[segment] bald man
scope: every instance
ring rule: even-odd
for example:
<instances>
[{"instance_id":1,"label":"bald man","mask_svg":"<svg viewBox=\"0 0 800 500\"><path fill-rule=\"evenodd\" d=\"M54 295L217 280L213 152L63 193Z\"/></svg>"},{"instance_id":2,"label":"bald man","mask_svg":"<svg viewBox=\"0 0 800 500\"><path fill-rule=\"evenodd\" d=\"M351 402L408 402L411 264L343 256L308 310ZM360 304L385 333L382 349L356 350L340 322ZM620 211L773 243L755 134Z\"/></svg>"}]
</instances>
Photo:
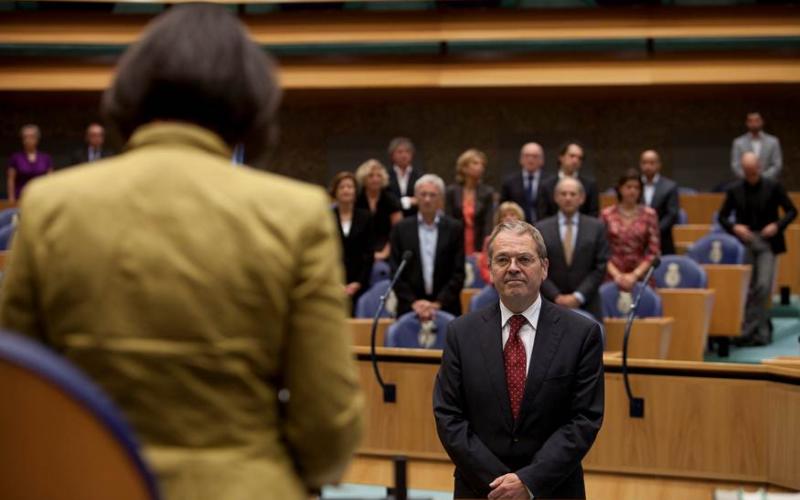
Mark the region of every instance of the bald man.
<instances>
[{"instance_id":1,"label":"bald man","mask_svg":"<svg viewBox=\"0 0 800 500\"><path fill-rule=\"evenodd\" d=\"M542 169L545 159L544 151L538 143L534 142L524 144L520 151L519 162L521 170L504 178L501 193L501 202L511 201L516 203L524 209L526 221L533 223L540 218L537 206L542 184Z\"/></svg>"},{"instance_id":2,"label":"bald man","mask_svg":"<svg viewBox=\"0 0 800 500\"><path fill-rule=\"evenodd\" d=\"M769 329L769 319L766 306L770 297L775 270L776 256L787 251L783 232L797 214L797 210L781 184L762 175L762 169L757 155L752 152L746 152L741 157L740 162L742 169L743 178L733 183L727 190L725 199L719 214L720 224L730 233L736 236L747 248L747 262L752 264L753 268L741 337L735 343L740 346L765 345L771 341ZM728 221L731 213L735 213L736 222ZM783 209L784 213L783 217L779 217L779 208Z\"/></svg>"},{"instance_id":3,"label":"bald man","mask_svg":"<svg viewBox=\"0 0 800 500\"><path fill-rule=\"evenodd\" d=\"M672 227L677 223L680 209L677 183L661 175L661 160L657 152L653 150L646 150L640 154L640 170L642 175L644 204L656 210L659 221L662 254L674 254L675 250L672 235Z\"/></svg>"},{"instance_id":4,"label":"bald man","mask_svg":"<svg viewBox=\"0 0 800 500\"><path fill-rule=\"evenodd\" d=\"M76 165L91 162L112 156L115 152L105 147L105 128L100 124L95 122L88 125L85 134L85 145L73 152L70 165Z\"/></svg>"}]
</instances>

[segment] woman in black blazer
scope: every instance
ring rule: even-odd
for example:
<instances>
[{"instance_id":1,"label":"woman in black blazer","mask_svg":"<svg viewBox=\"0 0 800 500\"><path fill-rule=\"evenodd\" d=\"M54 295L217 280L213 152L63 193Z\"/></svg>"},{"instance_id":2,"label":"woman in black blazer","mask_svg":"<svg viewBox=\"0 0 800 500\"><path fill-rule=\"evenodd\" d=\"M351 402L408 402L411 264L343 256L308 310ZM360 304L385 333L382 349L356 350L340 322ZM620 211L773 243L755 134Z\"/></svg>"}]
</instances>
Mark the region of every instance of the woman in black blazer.
<instances>
[{"instance_id":1,"label":"woman in black blazer","mask_svg":"<svg viewBox=\"0 0 800 500\"><path fill-rule=\"evenodd\" d=\"M356 193L356 180L354 174L350 172L340 172L334 178L331 184L330 193L335 201L333 210L337 220L343 251L342 255L345 272L345 292L351 299L354 308L358 298L368 287L372 268L374 249L372 216L369 211L355 207Z\"/></svg>"},{"instance_id":2,"label":"woman in black blazer","mask_svg":"<svg viewBox=\"0 0 800 500\"><path fill-rule=\"evenodd\" d=\"M469 256L481 251L484 239L491 232L495 198L495 190L481 182L487 163L486 154L476 149L469 149L460 155L456 164L456 184L449 185L446 191L445 202L446 213L464 224L465 255Z\"/></svg>"}]
</instances>

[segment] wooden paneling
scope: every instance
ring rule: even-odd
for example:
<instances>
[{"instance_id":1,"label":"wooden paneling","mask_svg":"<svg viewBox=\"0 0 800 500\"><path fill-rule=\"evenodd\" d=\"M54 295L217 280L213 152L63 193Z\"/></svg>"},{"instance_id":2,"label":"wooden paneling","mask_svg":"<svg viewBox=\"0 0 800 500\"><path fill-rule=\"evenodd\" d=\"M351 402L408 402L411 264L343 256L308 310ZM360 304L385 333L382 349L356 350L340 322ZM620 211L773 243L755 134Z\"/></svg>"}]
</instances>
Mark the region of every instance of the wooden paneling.
<instances>
[{"instance_id":1,"label":"wooden paneling","mask_svg":"<svg viewBox=\"0 0 800 500\"><path fill-rule=\"evenodd\" d=\"M667 358L675 360L703 361L703 354L706 346L716 291L707 289L659 289L657 293L661 296L664 316L675 318Z\"/></svg>"},{"instance_id":2,"label":"wooden paneling","mask_svg":"<svg viewBox=\"0 0 800 500\"><path fill-rule=\"evenodd\" d=\"M787 251L779 256L777 270L776 283L778 287L784 286L788 286L793 293L800 293L800 225L793 224L788 226L784 234L786 239Z\"/></svg>"},{"instance_id":3,"label":"wooden paneling","mask_svg":"<svg viewBox=\"0 0 800 500\"><path fill-rule=\"evenodd\" d=\"M793 386L773 384L768 389L769 405L767 411L766 423L768 435L768 447L770 451L768 458L768 474L770 482L779 485L790 488L800 489L800 451L796 446L800 441L800 385Z\"/></svg>"},{"instance_id":4,"label":"wooden paneling","mask_svg":"<svg viewBox=\"0 0 800 500\"><path fill-rule=\"evenodd\" d=\"M671 339L675 334L674 327L676 321L672 318L666 317L662 318L643 318L634 320L629 340L628 353L629 358L656 359L666 359L669 353ZM624 335L625 320L618 318L605 318L606 351L622 351Z\"/></svg>"},{"instance_id":5,"label":"wooden paneling","mask_svg":"<svg viewBox=\"0 0 800 500\"><path fill-rule=\"evenodd\" d=\"M300 90L401 88L405 89L502 87L605 86L693 85L697 84L800 83L800 60L796 59L697 57L688 57L677 59L571 59L516 61L474 61L438 60L415 62L354 62L320 63L284 62L281 66L280 78L283 88ZM103 90L112 80L112 66L64 62L49 62L45 64L11 63L0 66L0 91Z\"/></svg>"},{"instance_id":6,"label":"wooden paneling","mask_svg":"<svg viewBox=\"0 0 800 500\"><path fill-rule=\"evenodd\" d=\"M676 225L672 227L673 240L676 246L685 250L695 242L709 233L712 229L712 225L708 223L706 224L692 224Z\"/></svg>"},{"instance_id":7,"label":"wooden paneling","mask_svg":"<svg viewBox=\"0 0 800 500\"><path fill-rule=\"evenodd\" d=\"M680 205L686 212L689 224L711 224L713 220L713 214L721 208L725 195L722 193L699 193L695 194L679 194Z\"/></svg>"},{"instance_id":8,"label":"wooden paneling","mask_svg":"<svg viewBox=\"0 0 800 500\"><path fill-rule=\"evenodd\" d=\"M353 336L353 346L370 346L371 336L372 319L356 318L351 318L348 320ZM376 332L376 345L381 347L385 345L385 335L388 328L394 321L392 318L380 318Z\"/></svg>"},{"instance_id":9,"label":"wooden paneling","mask_svg":"<svg viewBox=\"0 0 800 500\"><path fill-rule=\"evenodd\" d=\"M703 266L707 274L708 282L708 288L715 290L716 294L711 316L710 334L720 336L741 336L741 327L744 316L746 301L752 270L750 265L707 264Z\"/></svg>"},{"instance_id":10,"label":"wooden paneling","mask_svg":"<svg viewBox=\"0 0 800 500\"><path fill-rule=\"evenodd\" d=\"M267 16L241 16L256 41L268 45L346 43L429 42L537 40L574 40L723 37L775 37L800 36L800 15L793 9L760 6L756 9L705 8L685 9L655 8L603 10L595 8L577 15L575 9L450 11L401 12L381 13L377 12L273 13ZM6 13L0 21L0 43L18 43L127 44L139 37L149 17L140 15L117 16L86 12L78 16L65 16L53 13ZM225 0L234 3L249 3L245 1Z\"/></svg>"}]
</instances>

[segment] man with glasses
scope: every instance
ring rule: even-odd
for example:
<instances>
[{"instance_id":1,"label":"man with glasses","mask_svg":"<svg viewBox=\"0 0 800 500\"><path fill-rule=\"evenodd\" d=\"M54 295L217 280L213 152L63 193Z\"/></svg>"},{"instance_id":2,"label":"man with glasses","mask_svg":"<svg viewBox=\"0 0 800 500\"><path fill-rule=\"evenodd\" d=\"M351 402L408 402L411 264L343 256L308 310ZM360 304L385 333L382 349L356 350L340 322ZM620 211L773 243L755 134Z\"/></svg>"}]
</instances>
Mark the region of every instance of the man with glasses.
<instances>
[{"instance_id":1,"label":"man with glasses","mask_svg":"<svg viewBox=\"0 0 800 500\"><path fill-rule=\"evenodd\" d=\"M488 248L492 278L499 295L497 303L459 318L449 324L442 363L434 389L434 413L440 440L456 467L454 493L455 498L585 498L585 491L581 461L591 447L602 423L604 403L601 332L597 323L542 298L539 289L548 272L547 250L540 232L524 221L499 224L492 233Z\"/></svg>"}]
</instances>

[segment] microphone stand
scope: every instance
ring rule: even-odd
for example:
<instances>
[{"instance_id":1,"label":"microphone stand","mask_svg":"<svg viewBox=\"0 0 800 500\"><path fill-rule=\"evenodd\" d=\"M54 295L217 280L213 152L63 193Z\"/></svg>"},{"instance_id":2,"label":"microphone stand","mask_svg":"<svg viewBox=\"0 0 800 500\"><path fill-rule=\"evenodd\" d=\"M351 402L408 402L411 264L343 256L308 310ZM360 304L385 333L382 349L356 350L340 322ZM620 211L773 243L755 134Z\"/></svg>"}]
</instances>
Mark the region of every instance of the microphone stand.
<instances>
[{"instance_id":1,"label":"microphone stand","mask_svg":"<svg viewBox=\"0 0 800 500\"><path fill-rule=\"evenodd\" d=\"M387 290L380 298L379 307L374 316L371 329L371 347L370 354L373 370L377 381L382 388L384 403L396 403L396 384L386 384L383 379L378 368L376 349L376 340L377 328L380 316L384 310L386 301L403 271L409 259L405 257L401 262Z\"/></svg>"},{"instance_id":2,"label":"microphone stand","mask_svg":"<svg viewBox=\"0 0 800 500\"><path fill-rule=\"evenodd\" d=\"M624 332L622 369L624 385L629 402L629 414L631 418L644 418L644 408L645 402L643 398L634 397L630 385L627 361L628 355L628 344L631 331L636 312L644 289L651 277L655 269L660 263L660 259L656 257L646 274L633 302L630 307L627 318Z\"/></svg>"}]
</instances>

